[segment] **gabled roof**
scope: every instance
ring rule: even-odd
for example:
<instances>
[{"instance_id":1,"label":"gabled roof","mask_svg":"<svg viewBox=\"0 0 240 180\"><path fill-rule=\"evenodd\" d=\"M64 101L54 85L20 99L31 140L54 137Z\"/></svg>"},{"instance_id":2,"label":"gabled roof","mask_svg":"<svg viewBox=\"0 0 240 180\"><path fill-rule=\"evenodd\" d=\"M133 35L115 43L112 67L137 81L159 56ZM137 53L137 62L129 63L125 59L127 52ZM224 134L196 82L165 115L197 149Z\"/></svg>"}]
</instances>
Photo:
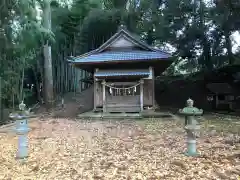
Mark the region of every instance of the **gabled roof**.
<instances>
[{"instance_id":1,"label":"gabled roof","mask_svg":"<svg viewBox=\"0 0 240 180\"><path fill-rule=\"evenodd\" d=\"M105 62L109 62L116 61L120 62L127 61L142 61L163 59L167 59L169 56L168 57L165 53L148 51L132 50L134 51L105 51L101 53L92 54L81 58L77 57L74 60L75 63L88 63Z\"/></svg>"},{"instance_id":2,"label":"gabled roof","mask_svg":"<svg viewBox=\"0 0 240 180\"><path fill-rule=\"evenodd\" d=\"M155 48L147 44L136 37L124 28L124 26L121 26L118 31L117 33L116 33L108 40L98 48L94 50L79 56L73 57L72 56L70 62L75 63L80 63L101 62L110 61L127 60L140 60L144 58L145 56L145 60L158 59L167 59L171 57L171 55L170 54ZM142 52L141 50L135 51L137 50L129 51L130 50L124 51L110 51L102 52L104 51L121 38L127 39L129 41L138 47L142 49ZM139 55L139 57L136 56Z\"/></svg>"},{"instance_id":3,"label":"gabled roof","mask_svg":"<svg viewBox=\"0 0 240 180\"><path fill-rule=\"evenodd\" d=\"M98 53L103 51L107 48L113 43L122 37L124 37L128 39L137 46L140 47L145 50L151 51L161 51L159 50L154 48L147 44L143 41L139 40L141 39L137 37L132 34L122 25L121 25L117 33L116 33L107 41L103 44L97 49L96 50ZM163 52L162 51L160 52L164 53L168 54L169 53Z\"/></svg>"}]
</instances>

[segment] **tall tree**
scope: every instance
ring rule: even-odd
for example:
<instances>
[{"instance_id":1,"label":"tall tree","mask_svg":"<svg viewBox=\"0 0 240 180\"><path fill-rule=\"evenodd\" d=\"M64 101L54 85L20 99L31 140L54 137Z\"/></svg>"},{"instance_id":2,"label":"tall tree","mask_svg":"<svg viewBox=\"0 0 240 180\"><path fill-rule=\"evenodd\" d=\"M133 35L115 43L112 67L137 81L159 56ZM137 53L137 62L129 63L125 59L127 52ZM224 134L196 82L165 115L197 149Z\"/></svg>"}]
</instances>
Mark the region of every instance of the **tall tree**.
<instances>
[{"instance_id":1,"label":"tall tree","mask_svg":"<svg viewBox=\"0 0 240 180\"><path fill-rule=\"evenodd\" d=\"M53 102L54 98L53 91L53 82L52 65L52 61L51 46L49 42L49 40L45 40L43 47L44 61L44 96L46 105L51 106ZM43 26L49 31L51 31L51 0L44 0L43 3Z\"/></svg>"},{"instance_id":2,"label":"tall tree","mask_svg":"<svg viewBox=\"0 0 240 180\"><path fill-rule=\"evenodd\" d=\"M209 38L207 34L209 29L206 24L206 16L208 15L206 9L207 9L203 0L199 0L199 10L195 12L197 13L195 14L199 14L199 35L200 39L199 39L201 43L203 48L203 52L200 58L200 61L202 61L202 63L207 70L212 70L213 68L213 64L211 58L211 46L209 40ZM197 5L194 6L197 7Z\"/></svg>"},{"instance_id":3,"label":"tall tree","mask_svg":"<svg viewBox=\"0 0 240 180\"><path fill-rule=\"evenodd\" d=\"M224 36L225 46L227 53L228 60L229 64L233 64L235 60L232 50L232 46L233 46L231 38L232 33L236 30L239 30L240 28L240 19L239 21L240 16L239 12L240 8L240 1L236 0L215 0L214 3L214 8L212 9L213 15L213 19L214 23L218 29L220 33Z\"/></svg>"}]
</instances>

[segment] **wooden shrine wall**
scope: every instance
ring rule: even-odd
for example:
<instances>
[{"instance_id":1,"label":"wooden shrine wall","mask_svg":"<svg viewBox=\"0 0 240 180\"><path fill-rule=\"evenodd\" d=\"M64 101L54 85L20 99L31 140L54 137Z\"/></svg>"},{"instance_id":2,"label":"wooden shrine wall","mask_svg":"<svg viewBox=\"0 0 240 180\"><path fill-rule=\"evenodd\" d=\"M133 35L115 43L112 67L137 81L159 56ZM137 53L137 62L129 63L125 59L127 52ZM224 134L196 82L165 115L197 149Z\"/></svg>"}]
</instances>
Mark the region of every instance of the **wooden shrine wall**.
<instances>
[{"instance_id":1,"label":"wooden shrine wall","mask_svg":"<svg viewBox=\"0 0 240 180\"><path fill-rule=\"evenodd\" d=\"M146 106L152 106L153 104L153 80L151 79L144 79L143 90L143 105Z\"/></svg>"}]
</instances>

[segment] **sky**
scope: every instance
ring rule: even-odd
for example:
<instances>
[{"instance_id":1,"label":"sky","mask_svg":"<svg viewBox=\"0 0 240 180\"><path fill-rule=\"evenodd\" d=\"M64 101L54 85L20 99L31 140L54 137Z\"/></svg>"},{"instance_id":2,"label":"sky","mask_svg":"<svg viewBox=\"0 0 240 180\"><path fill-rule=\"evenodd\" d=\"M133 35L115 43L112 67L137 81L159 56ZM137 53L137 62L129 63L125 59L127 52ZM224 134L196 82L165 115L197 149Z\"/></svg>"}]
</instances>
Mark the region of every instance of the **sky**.
<instances>
[{"instance_id":1,"label":"sky","mask_svg":"<svg viewBox=\"0 0 240 180\"><path fill-rule=\"evenodd\" d=\"M240 46L240 32L238 31L239 32L235 31L237 32L233 33L232 38L233 36L233 49L232 47L233 52L237 52L236 51Z\"/></svg>"}]
</instances>

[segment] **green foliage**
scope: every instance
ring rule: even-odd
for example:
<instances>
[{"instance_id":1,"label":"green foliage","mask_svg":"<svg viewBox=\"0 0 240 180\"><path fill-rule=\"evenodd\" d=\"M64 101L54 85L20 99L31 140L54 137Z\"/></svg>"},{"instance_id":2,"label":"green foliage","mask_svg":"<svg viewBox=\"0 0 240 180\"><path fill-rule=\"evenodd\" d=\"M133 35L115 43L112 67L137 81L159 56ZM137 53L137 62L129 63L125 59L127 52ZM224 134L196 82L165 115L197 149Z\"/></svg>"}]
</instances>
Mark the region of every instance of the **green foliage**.
<instances>
[{"instance_id":1,"label":"green foliage","mask_svg":"<svg viewBox=\"0 0 240 180\"><path fill-rule=\"evenodd\" d=\"M22 96L21 94L22 90L22 75L25 70L31 66L36 63L36 58L38 54L41 47L43 41L47 39L52 42L54 42L54 34L51 32L45 30L38 21L36 17L37 14L36 9L36 5L37 1L27 0L21 0L19 1L11 0L6 3L6 1L0 1L1 12L0 21L1 22L0 27L1 31L0 36L1 41L0 48L0 70L2 79L2 95L1 97L3 101L5 106L9 106L13 103L10 103L15 95L19 101Z\"/></svg>"},{"instance_id":2,"label":"green foliage","mask_svg":"<svg viewBox=\"0 0 240 180\"><path fill-rule=\"evenodd\" d=\"M52 15L52 31L46 30L36 16L37 15L36 6L43 7L44 0L12 0L6 1L0 1L0 9L1 13L0 20L0 74L3 78L3 100L11 101L13 93L20 99L22 73L27 67L38 69L43 67L36 68L37 64L41 64L42 44L47 41L52 45L52 51L53 61L56 66L62 62L70 55L78 55L97 48L111 36L115 33L119 25L124 22L130 31L139 35L148 43L161 48L165 48L166 44L170 45L175 49L173 54L179 57L176 61L167 71L170 74L186 72L191 72L197 69L204 68L209 69L239 60L240 49L236 52L232 52L232 45L230 39L231 32L240 31L240 17L239 13L240 7L240 1L236 0L232 1L224 0L213 1L210 5L201 0L173 0L169 1L155 0L92 0L73 0L72 4L67 4L67 1L51 1Z\"/></svg>"},{"instance_id":3,"label":"green foliage","mask_svg":"<svg viewBox=\"0 0 240 180\"><path fill-rule=\"evenodd\" d=\"M173 54L180 57L172 67L169 72L174 72L181 73L185 71L190 72L204 68L211 69L214 67L221 66L228 63L229 59L226 54L231 54L231 49L227 45L224 36L224 28L218 24L224 23L224 19L216 16L226 16L227 11L216 2L209 4L201 0L179 0L165 1L157 0L153 1L147 0L141 0L137 1L133 0L124 1L106 0L99 1L75 0L71 8L66 10L61 17L62 21L59 24L63 36L70 49L68 51L72 52L77 55L90 51L98 47L109 38L112 34L116 32L118 25L123 22L126 24L129 30L143 37L146 42L150 44L155 45L161 48L168 44L177 50ZM232 30L240 29L237 22L240 14L236 12L240 4L237 0L234 6L228 4L227 6L231 14L231 19L225 19L227 23L234 27ZM224 53L226 47L229 53ZM228 3L224 1L223 3Z\"/></svg>"}]
</instances>

